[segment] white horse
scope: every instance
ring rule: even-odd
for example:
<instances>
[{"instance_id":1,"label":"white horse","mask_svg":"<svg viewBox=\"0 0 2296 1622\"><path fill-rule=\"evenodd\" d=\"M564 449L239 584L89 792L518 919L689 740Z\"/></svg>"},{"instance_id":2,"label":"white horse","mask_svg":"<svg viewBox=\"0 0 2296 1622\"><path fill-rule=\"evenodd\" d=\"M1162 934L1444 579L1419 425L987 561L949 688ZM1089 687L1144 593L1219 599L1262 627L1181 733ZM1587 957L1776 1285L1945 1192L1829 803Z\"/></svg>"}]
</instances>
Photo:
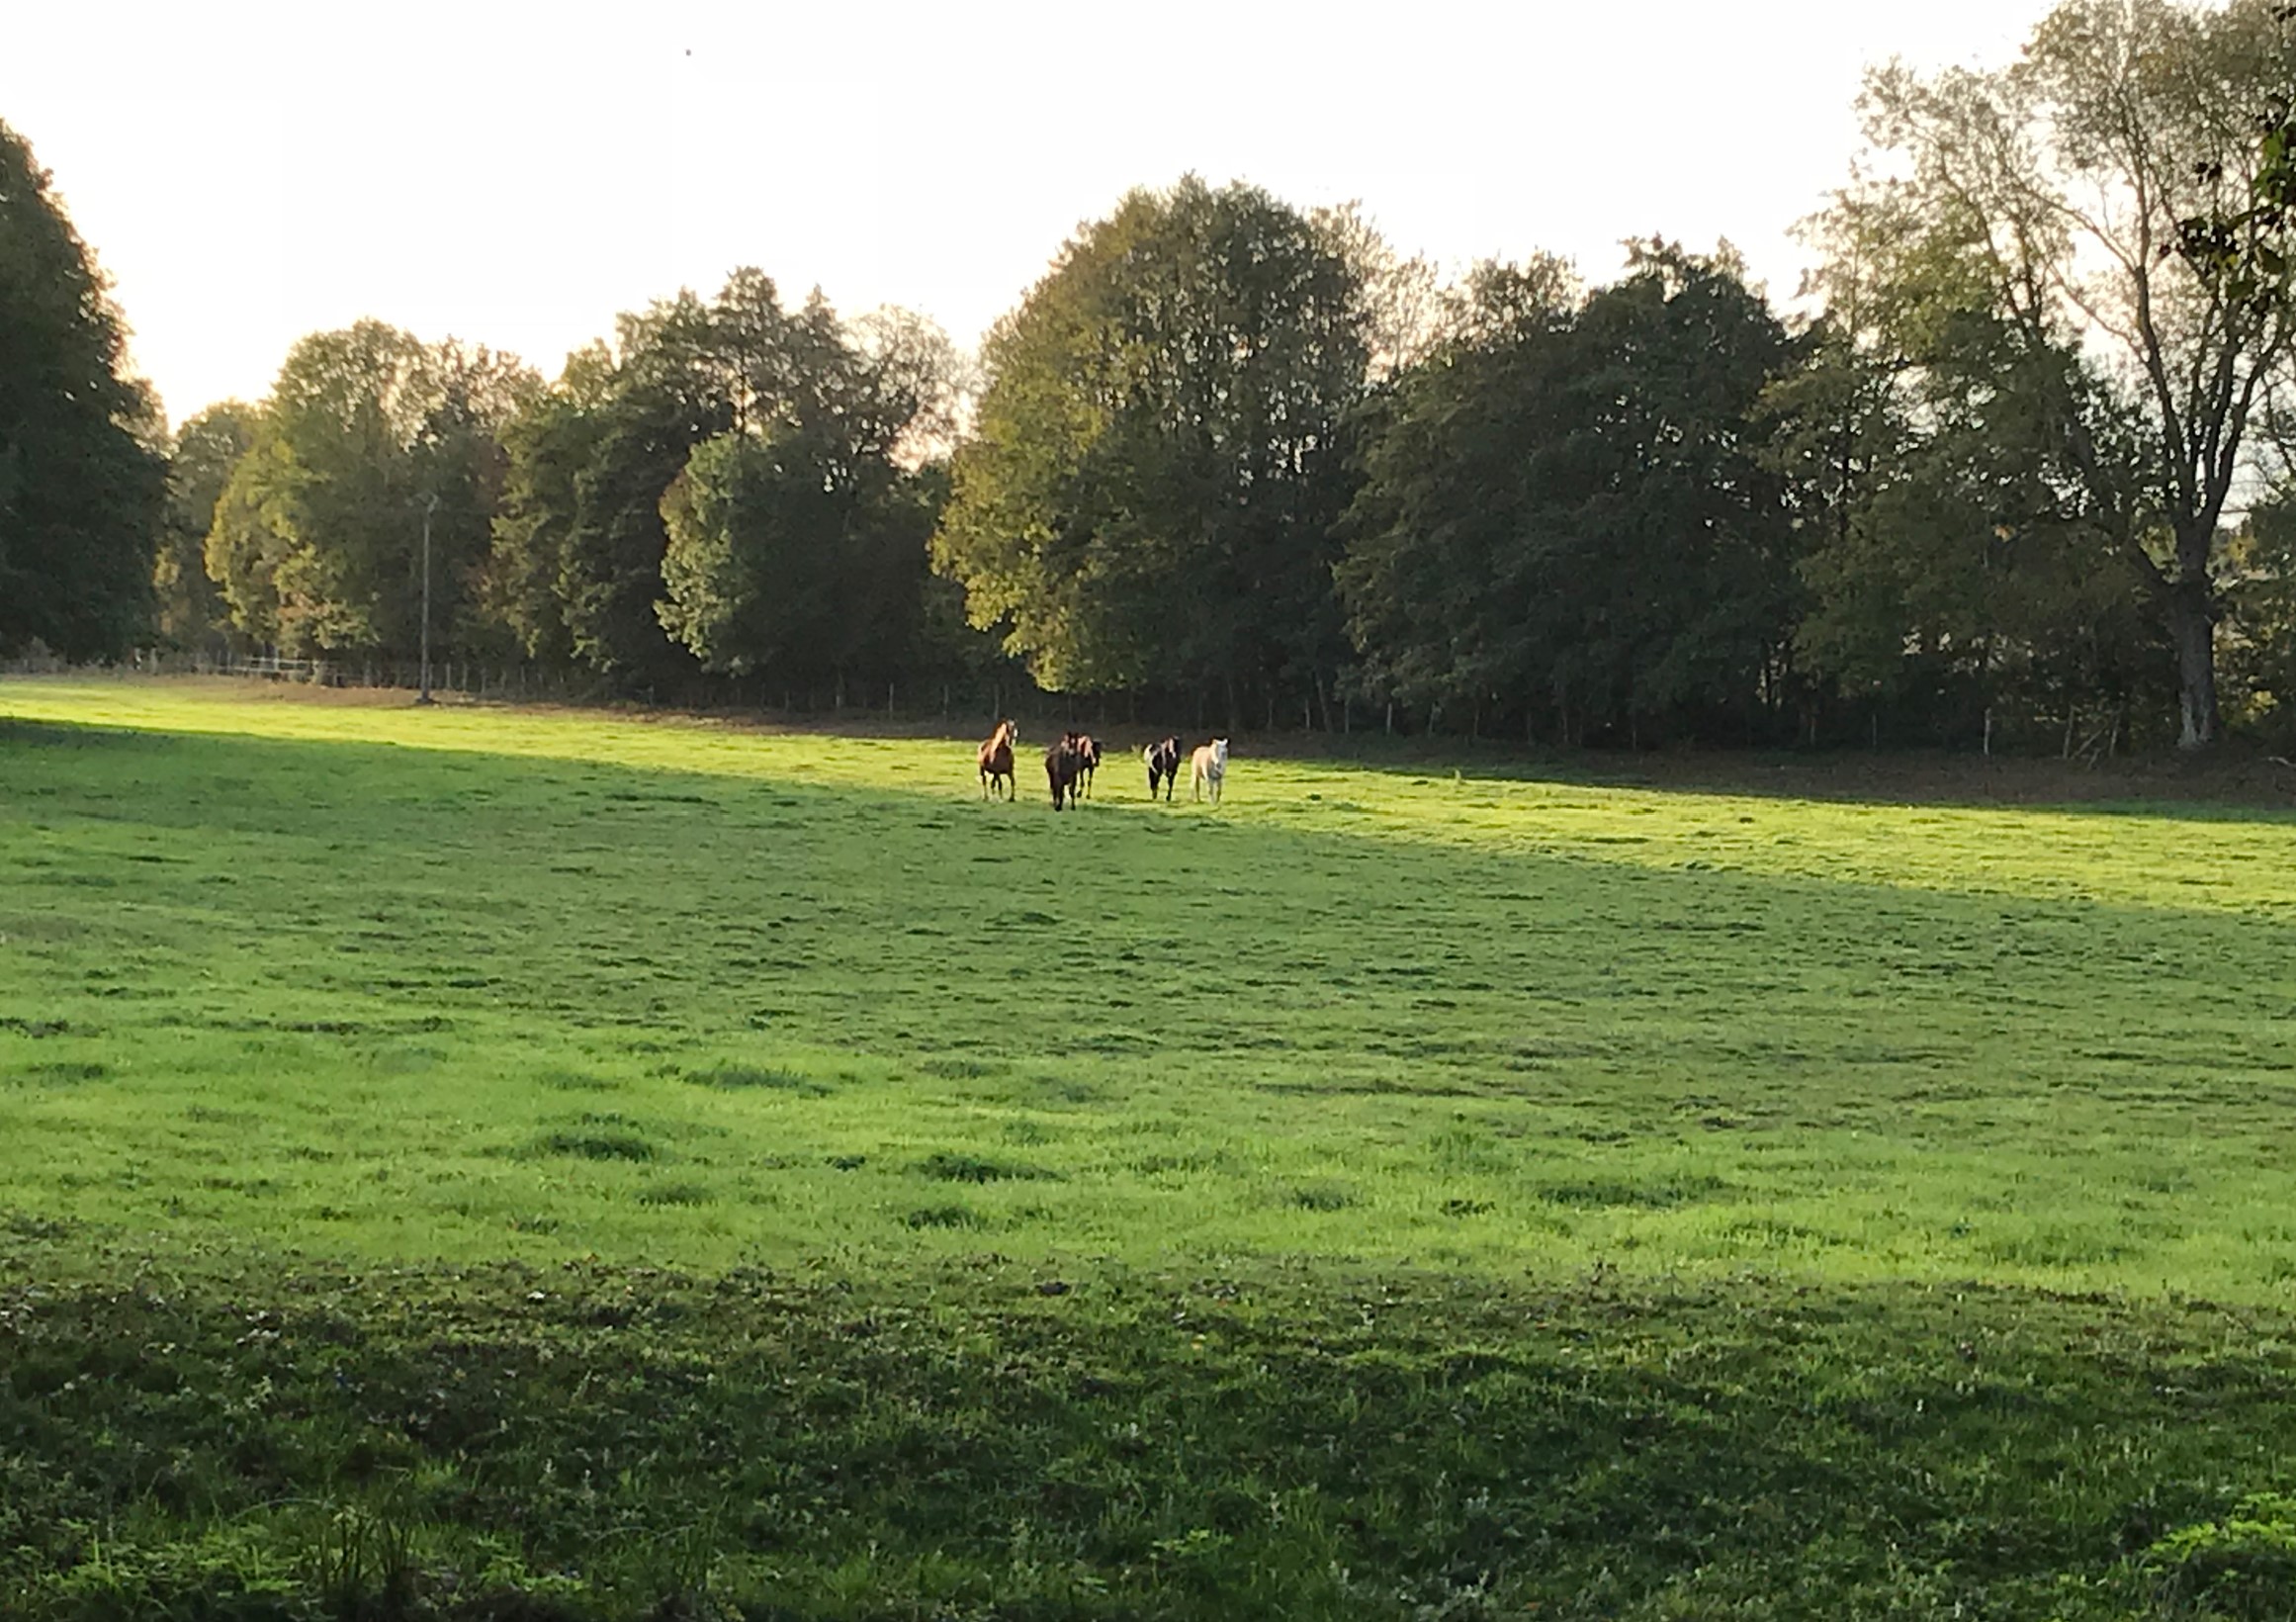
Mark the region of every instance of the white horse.
<instances>
[{"instance_id":1,"label":"white horse","mask_svg":"<svg viewBox=\"0 0 2296 1622\"><path fill-rule=\"evenodd\" d=\"M1196 748L1192 754L1192 796L1200 801L1204 787L1208 784L1212 801L1216 805L1220 798L1228 756L1228 739L1216 738L1206 745Z\"/></svg>"}]
</instances>

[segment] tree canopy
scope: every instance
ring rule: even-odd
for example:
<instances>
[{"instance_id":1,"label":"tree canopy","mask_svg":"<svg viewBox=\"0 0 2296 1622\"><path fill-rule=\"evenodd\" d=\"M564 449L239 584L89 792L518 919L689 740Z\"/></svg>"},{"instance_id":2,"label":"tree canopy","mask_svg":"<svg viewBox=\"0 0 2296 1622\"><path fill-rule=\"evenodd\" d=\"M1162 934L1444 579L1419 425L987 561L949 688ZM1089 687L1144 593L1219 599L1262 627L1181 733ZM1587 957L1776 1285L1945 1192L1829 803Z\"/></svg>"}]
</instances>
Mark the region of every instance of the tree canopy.
<instances>
[{"instance_id":1,"label":"tree canopy","mask_svg":"<svg viewBox=\"0 0 2296 1622\"><path fill-rule=\"evenodd\" d=\"M1906 176L1862 187L1862 200L1881 200L1908 215L1922 230L1959 238L1964 269L1982 282L1987 311L2028 355L2076 350L2087 365L2028 368L2018 375L2084 489L2091 520L2103 526L2146 590L2176 655L2181 743L2196 748L2217 738L2222 722L2215 662L2219 563L2230 501L2251 466L2252 420L2283 373L2296 312L2284 299L2256 299L2176 251L2192 218L2236 213L2237 200L2252 197L2266 156L2253 137L2251 113L2267 106L2286 73L2282 27L2269 0L2205 8L2159 0L2067 0L2040 25L2017 63L1993 72L1954 69L1926 79L1896 65L1870 78L1865 104L1874 143L1906 159ZM2128 427L2134 465L2096 427L2099 411Z\"/></svg>"},{"instance_id":2,"label":"tree canopy","mask_svg":"<svg viewBox=\"0 0 2296 1622\"><path fill-rule=\"evenodd\" d=\"M232 400L207 407L187 420L176 434L169 459L165 519L153 576L158 599L157 631L179 647L198 647L229 627L226 605L206 566L206 546L218 507L238 464L254 443L261 414L257 408Z\"/></svg>"},{"instance_id":3,"label":"tree canopy","mask_svg":"<svg viewBox=\"0 0 2296 1622\"><path fill-rule=\"evenodd\" d=\"M761 271L743 268L708 302L686 292L620 320L615 343L584 349L509 427L506 493L495 518L488 597L531 655L568 655L622 682L688 678L700 673L774 679L785 689L897 679L938 663L939 637L927 636L926 544L944 483L923 460L944 446L953 426L960 364L939 328L907 312L883 311L845 321L819 291L791 310Z\"/></svg>"},{"instance_id":4,"label":"tree canopy","mask_svg":"<svg viewBox=\"0 0 2296 1622\"><path fill-rule=\"evenodd\" d=\"M474 582L504 474L501 428L537 384L516 360L450 341L431 345L378 320L302 339L290 353L215 508L205 556L239 634L298 653L410 656L419 642L425 518L431 531L434 624L447 628L474 611Z\"/></svg>"},{"instance_id":5,"label":"tree canopy","mask_svg":"<svg viewBox=\"0 0 2296 1622\"><path fill-rule=\"evenodd\" d=\"M429 517L436 637L464 655L542 662L618 692L793 700L946 682L995 700L1012 680L1212 719L1346 727L1366 699L1402 726L1631 745L1661 738L2207 745L2233 726L2288 732L2296 705L2296 290L2288 238L2296 186L2296 26L2279 0L2063 0L2006 67L1872 71L1861 102L1870 148L1805 233L1815 264L1799 314L1782 315L1732 251L1643 240L1606 283L1548 257L1475 266L1454 285L1390 245L1358 207L1302 209L1247 183L1134 189L1077 230L969 358L925 317L891 309L846 317L819 290L793 300L754 267L621 315L547 385L510 357L366 320L295 344L266 400L198 412L167 445L146 393L125 379L120 318L21 140L0 148L0 643L104 658L137 638L401 662L420 636L421 535Z\"/></svg>"},{"instance_id":6,"label":"tree canopy","mask_svg":"<svg viewBox=\"0 0 2296 1622\"><path fill-rule=\"evenodd\" d=\"M1246 695L1298 694L1328 683L1346 651L1330 586L1338 520L1353 488L1347 448L1352 416L1367 391L1370 325L1365 275L1333 228L1249 185L1212 189L1192 176L1166 192L1136 191L1066 246L1052 270L989 335L983 362L987 380L972 436L955 453L950 502L933 545L936 565L964 585L972 623L996 631L1050 688L1215 690L1233 716Z\"/></svg>"},{"instance_id":7,"label":"tree canopy","mask_svg":"<svg viewBox=\"0 0 2296 1622\"><path fill-rule=\"evenodd\" d=\"M1369 442L1339 581L1371 686L1413 701L1577 741L1613 729L1637 737L1673 720L1759 708L1791 632L1791 535L1784 480L1762 459L1756 410L1766 388L1795 358L1788 334L1731 261L1653 242L1637 247L1627 278L1587 296L1555 262L1484 267L1457 303L1455 335L1401 381Z\"/></svg>"},{"instance_id":8,"label":"tree canopy","mask_svg":"<svg viewBox=\"0 0 2296 1622\"><path fill-rule=\"evenodd\" d=\"M125 372L125 329L104 279L24 138L0 123L0 654L37 642L65 657L92 660L122 653L148 626L164 475L157 405L147 390Z\"/></svg>"}]
</instances>

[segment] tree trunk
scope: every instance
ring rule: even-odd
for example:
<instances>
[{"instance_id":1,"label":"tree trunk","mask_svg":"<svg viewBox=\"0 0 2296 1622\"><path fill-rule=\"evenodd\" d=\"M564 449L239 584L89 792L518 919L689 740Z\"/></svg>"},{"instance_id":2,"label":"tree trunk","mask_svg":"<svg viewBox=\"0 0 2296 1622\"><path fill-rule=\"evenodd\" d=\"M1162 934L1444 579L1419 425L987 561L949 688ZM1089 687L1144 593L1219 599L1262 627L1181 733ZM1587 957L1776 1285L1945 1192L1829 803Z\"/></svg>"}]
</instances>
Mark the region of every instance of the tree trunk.
<instances>
[{"instance_id":1,"label":"tree trunk","mask_svg":"<svg viewBox=\"0 0 2296 1622\"><path fill-rule=\"evenodd\" d=\"M2169 587L2166 603L2168 629L2177 654L2180 702L2180 750L2199 750L2218 742L2221 730L2213 646L2214 614L2205 578L2182 580Z\"/></svg>"}]
</instances>

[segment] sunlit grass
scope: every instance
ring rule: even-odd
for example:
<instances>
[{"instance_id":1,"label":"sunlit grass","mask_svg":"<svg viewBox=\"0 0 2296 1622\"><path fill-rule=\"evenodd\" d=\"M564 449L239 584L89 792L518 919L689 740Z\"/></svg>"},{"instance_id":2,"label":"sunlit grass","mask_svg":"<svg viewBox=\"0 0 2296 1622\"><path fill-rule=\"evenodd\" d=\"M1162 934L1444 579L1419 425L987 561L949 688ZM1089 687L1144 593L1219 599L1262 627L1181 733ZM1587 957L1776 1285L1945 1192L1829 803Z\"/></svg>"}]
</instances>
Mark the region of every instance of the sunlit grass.
<instances>
[{"instance_id":1,"label":"sunlit grass","mask_svg":"<svg viewBox=\"0 0 2296 1622\"><path fill-rule=\"evenodd\" d=\"M979 803L962 742L758 733L687 721L300 702L161 684L10 684L9 784L0 805L0 1077L15 1111L0 1166L17 1209L169 1234L253 1232L327 1254L464 1258L590 1254L716 1266L834 1253L883 1260L980 1249L1062 1257L1276 1254L1512 1271L1769 1269L1833 1279L1967 1278L2279 1300L2296 1284L2296 1219L2282 1215L2296 1071L2282 1021L2296 995L2284 909L2296 889L2296 826L2257 814L1903 807L1469 778L1241 757L1224 807L1152 806L1115 761L1084 814ZM950 1155L1012 1168L1011 1176L937 1177Z\"/></svg>"},{"instance_id":2,"label":"sunlit grass","mask_svg":"<svg viewBox=\"0 0 2296 1622\"><path fill-rule=\"evenodd\" d=\"M2293 818L2192 805L2040 809L1665 790L1592 775L1235 758L1221 808L1151 805L1119 755L1083 811L980 803L965 740L779 734L685 719L373 703L220 685L10 680L0 697L0 1612L49 1622L122 1616L1265 1618L2280 1617L2296 1573L2296 1284Z\"/></svg>"}]
</instances>

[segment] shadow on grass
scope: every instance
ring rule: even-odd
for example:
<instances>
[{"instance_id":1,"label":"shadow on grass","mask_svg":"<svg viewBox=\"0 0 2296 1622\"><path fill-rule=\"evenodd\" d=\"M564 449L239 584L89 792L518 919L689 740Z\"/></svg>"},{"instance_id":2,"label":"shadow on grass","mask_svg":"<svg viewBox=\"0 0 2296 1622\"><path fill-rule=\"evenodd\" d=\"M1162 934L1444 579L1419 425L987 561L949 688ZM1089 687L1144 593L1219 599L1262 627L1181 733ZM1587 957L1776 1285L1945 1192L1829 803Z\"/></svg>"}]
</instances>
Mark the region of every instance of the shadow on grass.
<instances>
[{"instance_id":1,"label":"shadow on grass","mask_svg":"<svg viewBox=\"0 0 2296 1622\"><path fill-rule=\"evenodd\" d=\"M366 1591L328 1595L345 1614L1167 1617L1605 1617L1755 1614L1790 1592L1800 1613L1851 1619L1920 1613L2127 1618L2178 1586L2224 1599L2274 1592L2276 1549L2199 1535L2267 1500L2296 1455L2295 1319L1984 1289L1798 1289L1750 1278L1703 1290L1626 1289L1598 1277L1543 1291L1401 1274L1033 1275L987 1258L940 1273L801 1281L747 1271L704 1279L585 1266L394 1271L388 1285L325 1269L166 1258L167 1291L62 1282L134 1262L50 1249L16 1232L9 1273L38 1262L46 1287L0 1286L0 1404L15 1463L1 1593L26 1622L93 1615L121 1597L173 1614L242 1617L241 1596L314 1600L313 1504L407 1538L398 1573L402 1613ZM956 1206L912 1219L961 1227Z\"/></svg>"}]
</instances>

